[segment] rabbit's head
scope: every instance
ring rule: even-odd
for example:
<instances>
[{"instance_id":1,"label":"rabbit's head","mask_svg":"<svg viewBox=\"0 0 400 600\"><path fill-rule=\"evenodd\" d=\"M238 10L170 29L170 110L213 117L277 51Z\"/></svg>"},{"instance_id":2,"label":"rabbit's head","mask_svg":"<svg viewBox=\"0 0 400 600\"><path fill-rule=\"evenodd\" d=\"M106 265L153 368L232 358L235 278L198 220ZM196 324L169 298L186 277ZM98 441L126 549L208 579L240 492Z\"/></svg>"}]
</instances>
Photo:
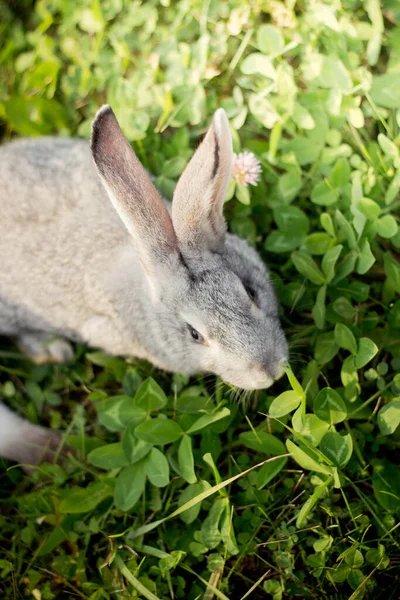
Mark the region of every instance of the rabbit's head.
<instances>
[{"instance_id":1,"label":"rabbit's head","mask_svg":"<svg viewBox=\"0 0 400 600\"><path fill-rule=\"evenodd\" d=\"M279 321L277 300L266 268L255 250L249 247L245 241L227 233L223 213L223 204L231 171L232 145L228 121L223 109L216 110L211 127L178 182L173 198L171 215L122 133L111 108L105 105L97 114L92 128L92 153L101 179L116 209L133 239L148 287L152 318L148 326L148 340L141 340L154 358L154 362L170 370L190 374L198 372L213 372L235 386L248 389L266 388L282 375L288 358L287 343Z\"/></svg>"}]
</instances>

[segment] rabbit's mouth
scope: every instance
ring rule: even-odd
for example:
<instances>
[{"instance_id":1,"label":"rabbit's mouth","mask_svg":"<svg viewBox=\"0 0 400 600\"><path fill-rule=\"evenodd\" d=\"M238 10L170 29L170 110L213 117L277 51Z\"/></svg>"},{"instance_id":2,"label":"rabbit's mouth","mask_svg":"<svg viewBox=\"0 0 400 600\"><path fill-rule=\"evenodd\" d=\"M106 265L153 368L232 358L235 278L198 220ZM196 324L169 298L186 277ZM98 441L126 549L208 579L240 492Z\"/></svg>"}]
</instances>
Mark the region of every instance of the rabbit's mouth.
<instances>
[{"instance_id":1,"label":"rabbit's mouth","mask_svg":"<svg viewBox=\"0 0 400 600\"><path fill-rule=\"evenodd\" d=\"M272 378L263 374L259 370L257 374L255 374L250 371L245 374L241 375L237 373L233 376L226 378L226 381L238 388L248 390L265 389L270 387L274 382Z\"/></svg>"},{"instance_id":2,"label":"rabbit's mouth","mask_svg":"<svg viewBox=\"0 0 400 600\"><path fill-rule=\"evenodd\" d=\"M272 386L274 382L275 381L267 377L267 379L256 381L251 389L266 389Z\"/></svg>"},{"instance_id":3,"label":"rabbit's mouth","mask_svg":"<svg viewBox=\"0 0 400 600\"><path fill-rule=\"evenodd\" d=\"M287 364L287 359L282 359L277 361L276 365L269 365L264 368L254 367L249 369L244 373L235 372L235 373L226 378L226 381L235 386L247 390L266 389L272 386L274 382L281 378L285 372L285 367Z\"/></svg>"},{"instance_id":4,"label":"rabbit's mouth","mask_svg":"<svg viewBox=\"0 0 400 600\"><path fill-rule=\"evenodd\" d=\"M256 390L269 388L274 382L272 379L256 380L251 380L243 378L244 379L235 379L229 378L228 383L239 389L246 390Z\"/></svg>"}]
</instances>

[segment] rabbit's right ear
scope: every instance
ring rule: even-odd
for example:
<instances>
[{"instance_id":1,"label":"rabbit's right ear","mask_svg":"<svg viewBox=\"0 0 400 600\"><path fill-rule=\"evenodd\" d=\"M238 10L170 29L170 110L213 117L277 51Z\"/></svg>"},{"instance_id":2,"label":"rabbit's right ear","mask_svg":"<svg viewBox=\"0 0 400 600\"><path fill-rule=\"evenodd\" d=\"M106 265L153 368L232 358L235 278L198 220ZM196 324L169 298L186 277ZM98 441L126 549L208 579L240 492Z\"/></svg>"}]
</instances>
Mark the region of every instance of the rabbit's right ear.
<instances>
[{"instance_id":1,"label":"rabbit's right ear","mask_svg":"<svg viewBox=\"0 0 400 600\"><path fill-rule=\"evenodd\" d=\"M231 167L233 155L230 129L228 119L223 109L218 109L215 113L212 123L205 137L178 181L173 198L172 209L172 220L177 237L182 248L188 247L196 251L211 250L218 250L224 245L226 228L226 224L223 215L223 206L231 172Z\"/></svg>"},{"instance_id":2,"label":"rabbit's right ear","mask_svg":"<svg viewBox=\"0 0 400 600\"><path fill-rule=\"evenodd\" d=\"M105 105L97 113L92 125L91 148L93 157L102 182L116 210L133 238L141 261L147 273L151 275L158 263L172 262L180 255L177 240L170 216L161 198L122 132L110 106Z\"/></svg>"}]
</instances>

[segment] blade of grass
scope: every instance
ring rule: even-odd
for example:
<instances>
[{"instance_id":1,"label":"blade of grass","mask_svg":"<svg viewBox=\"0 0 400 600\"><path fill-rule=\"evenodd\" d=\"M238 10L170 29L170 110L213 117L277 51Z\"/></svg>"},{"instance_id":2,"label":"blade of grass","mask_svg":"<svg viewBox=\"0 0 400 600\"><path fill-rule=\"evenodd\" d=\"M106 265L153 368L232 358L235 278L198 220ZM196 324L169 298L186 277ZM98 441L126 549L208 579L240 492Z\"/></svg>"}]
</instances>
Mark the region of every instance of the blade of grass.
<instances>
[{"instance_id":1,"label":"blade of grass","mask_svg":"<svg viewBox=\"0 0 400 600\"><path fill-rule=\"evenodd\" d=\"M267 572L262 575L246 593L242 596L240 600L244 600L249 597L251 593L255 590L266 577L270 572L270 568Z\"/></svg>"},{"instance_id":2,"label":"blade of grass","mask_svg":"<svg viewBox=\"0 0 400 600\"><path fill-rule=\"evenodd\" d=\"M229 65L227 71L229 77L237 65L246 49L249 42L254 31L253 29L249 29L246 33L239 47Z\"/></svg>"},{"instance_id":3,"label":"blade of grass","mask_svg":"<svg viewBox=\"0 0 400 600\"><path fill-rule=\"evenodd\" d=\"M129 570L119 555L116 555L114 562L121 573L131 584L135 589L139 593L149 600L162 600L156 596L141 583Z\"/></svg>"},{"instance_id":4,"label":"blade of grass","mask_svg":"<svg viewBox=\"0 0 400 600\"><path fill-rule=\"evenodd\" d=\"M360 597L359 592L364 588L366 584L375 572L376 571L378 567L375 567L371 572L369 575L367 575L357 588L351 595L348 600L355 600ZM382 562L380 561L379 565Z\"/></svg>"},{"instance_id":5,"label":"blade of grass","mask_svg":"<svg viewBox=\"0 0 400 600\"><path fill-rule=\"evenodd\" d=\"M204 592L203 600L213 600L213 599L215 595L215 590L218 583L222 575L224 567L222 564L221 568L216 571L213 571L210 576L207 589L205 593Z\"/></svg>"},{"instance_id":6,"label":"blade of grass","mask_svg":"<svg viewBox=\"0 0 400 600\"><path fill-rule=\"evenodd\" d=\"M185 570L195 576L206 586L208 590L212 591L214 595L215 596L221 600L230 600L226 595L204 579L197 573L189 567L187 565L181 564L180 566Z\"/></svg>"},{"instance_id":7,"label":"blade of grass","mask_svg":"<svg viewBox=\"0 0 400 600\"><path fill-rule=\"evenodd\" d=\"M0 365L0 371L2 371L6 373L13 374L17 375L21 377L28 378L29 380L30 374L20 370L20 369L9 368L2 365Z\"/></svg>"},{"instance_id":8,"label":"blade of grass","mask_svg":"<svg viewBox=\"0 0 400 600\"><path fill-rule=\"evenodd\" d=\"M260 467L267 463L272 462L280 458L290 456L290 453L271 458L261 462L238 474L218 484L196 496L174 511L168 516L143 526L129 533L128 538L130 539L134 539L143 535L156 528L160 525L168 520L177 516L196 505L220 490L228 486L235 481L239 479L255 469ZM115 536L109 536L110 538L114 537L118 537L124 534L119 534Z\"/></svg>"},{"instance_id":9,"label":"blade of grass","mask_svg":"<svg viewBox=\"0 0 400 600\"><path fill-rule=\"evenodd\" d=\"M387 385L380 390L379 390L357 408L348 415L348 419L353 418L358 413L372 402L386 390L391 387L394 382L393 378Z\"/></svg>"}]
</instances>

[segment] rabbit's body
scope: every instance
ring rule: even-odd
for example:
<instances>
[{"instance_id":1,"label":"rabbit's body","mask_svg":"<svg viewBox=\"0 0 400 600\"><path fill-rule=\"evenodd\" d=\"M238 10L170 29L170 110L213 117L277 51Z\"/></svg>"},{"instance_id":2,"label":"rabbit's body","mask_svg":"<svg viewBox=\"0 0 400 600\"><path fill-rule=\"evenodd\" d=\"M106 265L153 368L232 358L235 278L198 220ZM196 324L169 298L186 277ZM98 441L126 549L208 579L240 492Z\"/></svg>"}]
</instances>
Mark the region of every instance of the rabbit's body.
<instances>
[{"instance_id":1,"label":"rabbit's body","mask_svg":"<svg viewBox=\"0 0 400 600\"><path fill-rule=\"evenodd\" d=\"M0 333L19 337L29 332L47 333L49 338L59 335L97 347L114 354L138 356L148 356L140 344L135 328L140 326L149 303L142 301L140 272L131 237L114 209L98 176L87 141L40 138L29 140L20 140L0 147ZM130 291L130 307L132 318L129 323L122 323L117 308L124 299L126 286ZM132 294L132 289L138 290L138 294Z\"/></svg>"},{"instance_id":2,"label":"rabbit's body","mask_svg":"<svg viewBox=\"0 0 400 600\"><path fill-rule=\"evenodd\" d=\"M279 323L277 301L266 269L255 250L235 236L227 234L222 209L231 168L232 149L228 122L223 111L217 111L212 126L177 184L172 205L162 200L125 139L110 108L104 106L97 115L92 131L92 153L85 141L48 138L15 141L0 148L0 334L12 335L36 361L71 359L72 350L68 342L55 336L83 342L111 354L146 358L165 370L190 374L210 370L237 386L251 389L267 387L283 373L283 364L287 359L287 344ZM53 437L43 429L23 422L0 404L0 454L16 460L38 461L38 450L46 437L54 445ZM17 431L23 429L26 443L37 447L28 452L21 445Z\"/></svg>"}]
</instances>

